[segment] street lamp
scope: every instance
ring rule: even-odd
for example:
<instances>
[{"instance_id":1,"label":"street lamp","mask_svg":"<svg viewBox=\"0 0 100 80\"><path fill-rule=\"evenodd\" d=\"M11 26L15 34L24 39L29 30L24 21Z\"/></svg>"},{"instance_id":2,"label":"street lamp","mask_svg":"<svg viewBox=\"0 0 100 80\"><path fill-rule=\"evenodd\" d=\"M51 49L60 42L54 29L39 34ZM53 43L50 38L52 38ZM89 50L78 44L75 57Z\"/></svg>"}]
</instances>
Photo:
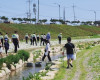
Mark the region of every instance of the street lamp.
<instances>
[{"instance_id":1,"label":"street lamp","mask_svg":"<svg viewBox=\"0 0 100 80\"><path fill-rule=\"evenodd\" d=\"M53 4L57 4L59 8L59 21L61 19L60 14L60 4L56 3Z\"/></svg>"}]
</instances>

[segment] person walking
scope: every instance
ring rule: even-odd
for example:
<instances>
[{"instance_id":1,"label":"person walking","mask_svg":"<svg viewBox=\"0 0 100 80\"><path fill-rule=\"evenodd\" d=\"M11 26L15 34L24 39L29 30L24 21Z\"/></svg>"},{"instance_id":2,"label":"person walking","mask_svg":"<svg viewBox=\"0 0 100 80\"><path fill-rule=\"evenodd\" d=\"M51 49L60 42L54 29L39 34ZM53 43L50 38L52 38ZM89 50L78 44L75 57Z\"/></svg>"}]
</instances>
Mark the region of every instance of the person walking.
<instances>
[{"instance_id":1,"label":"person walking","mask_svg":"<svg viewBox=\"0 0 100 80\"><path fill-rule=\"evenodd\" d=\"M48 40L46 40L46 44L44 56L42 57L42 61L44 61L45 57L46 57L46 55L51 63L50 51L50 44Z\"/></svg>"},{"instance_id":2,"label":"person walking","mask_svg":"<svg viewBox=\"0 0 100 80\"><path fill-rule=\"evenodd\" d=\"M29 37L27 32L25 36L26 44L28 44L28 41Z\"/></svg>"},{"instance_id":3,"label":"person walking","mask_svg":"<svg viewBox=\"0 0 100 80\"><path fill-rule=\"evenodd\" d=\"M40 37L38 33L37 37L37 41L39 44L39 42Z\"/></svg>"},{"instance_id":4,"label":"person walking","mask_svg":"<svg viewBox=\"0 0 100 80\"><path fill-rule=\"evenodd\" d=\"M8 39L5 39L4 45L6 56L8 55L9 46Z\"/></svg>"},{"instance_id":5,"label":"person walking","mask_svg":"<svg viewBox=\"0 0 100 80\"><path fill-rule=\"evenodd\" d=\"M33 37L33 47L35 42L36 46L37 46L36 38L36 34L34 32Z\"/></svg>"},{"instance_id":6,"label":"person walking","mask_svg":"<svg viewBox=\"0 0 100 80\"><path fill-rule=\"evenodd\" d=\"M43 42L43 34L41 34L40 40L41 38L40 47Z\"/></svg>"},{"instance_id":7,"label":"person walking","mask_svg":"<svg viewBox=\"0 0 100 80\"><path fill-rule=\"evenodd\" d=\"M44 33L43 38L43 47L46 43L46 35Z\"/></svg>"},{"instance_id":8,"label":"person walking","mask_svg":"<svg viewBox=\"0 0 100 80\"><path fill-rule=\"evenodd\" d=\"M9 39L8 34L7 32L4 37L4 40L7 40L9 43Z\"/></svg>"},{"instance_id":9,"label":"person walking","mask_svg":"<svg viewBox=\"0 0 100 80\"><path fill-rule=\"evenodd\" d=\"M62 34L61 32L58 36L59 44L61 44Z\"/></svg>"},{"instance_id":10,"label":"person walking","mask_svg":"<svg viewBox=\"0 0 100 80\"><path fill-rule=\"evenodd\" d=\"M18 42L19 44L19 39L17 33L17 32L16 30L12 36L12 41L14 45L14 52L16 53L17 52Z\"/></svg>"},{"instance_id":11,"label":"person walking","mask_svg":"<svg viewBox=\"0 0 100 80\"><path fill-rule=\"evenodd\" d=\"M0 39L0 57L2 58L3 57L2 52L2 43Z\"/></svg>"},{"instance_id":12,"label":"person walking","mask_svg":"<svg viewBox=\"0 0 100 80\"><path fill-rule=\"evenodd\" d=\"M50 32L48 32L48 34L46 36L46 41L47 39L50 44L51 35L50 37Z\"/></svg>"},{"instance_id":13,"label":"person walking","mask_svg":"<svg viewBox=\"0 0 100 80\"><path fill-rule=\"evenodd\" d=\"M18 46L17 46L19 49L19 36L17 32L16 34L18 41Z\"/></svg>"},{"instance_id":14,"label":"person walking","mask_svg":"<svg viewBox=\"0 0 100 80\"><path fill-rule=\"evenodd\" d=\"M30 45L34 44L33 43L33 34L30 35L30 40L31 44Z\"/></svg>"},{"instance_id":15,"label":"person walking","mask_svg":"<svg viewBox=\"0 0 100 80\"><path fill-rule=\"evenodd\" d=\"M69 66L73 67L72 63L74 58L75 47L73 43L71 43L71 37L68 37L67 40L67 42L64 47L66 49L67 59L67 64L68 64L67 68L68 70ZM64 53L64 52L63 51L63 53Z\"/></svg>"},{"instance_id":16,"label":"person walking","mask_svg":"<svg viewBox=\"0 0 100 80\"><path fill-rule=\"evenodd\" d=\"M0 39L3 47L4 41L3 36L1 32L0 33Z\"/></svg>"}]
</instances>

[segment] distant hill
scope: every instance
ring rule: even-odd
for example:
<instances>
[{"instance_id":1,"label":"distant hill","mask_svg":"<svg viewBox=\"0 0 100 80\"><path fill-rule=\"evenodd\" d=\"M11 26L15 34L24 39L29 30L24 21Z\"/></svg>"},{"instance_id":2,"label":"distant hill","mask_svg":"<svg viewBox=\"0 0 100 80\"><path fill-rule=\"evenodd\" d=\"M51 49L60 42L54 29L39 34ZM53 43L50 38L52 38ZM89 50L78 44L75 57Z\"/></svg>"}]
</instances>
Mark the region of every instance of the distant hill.
<instances>
[{"instance_id":1,"label":"distant hill","mask_svg":"<svg viewBox=\"0 0 100 80\"><path fill-rule=\"evenodd\" d=\"M91 36L96 34L100 34L100 27L88 26L75 26L61 25L55 25L57 24L53 25L54 24L50 25L40 25L26 24L2 24L1 22L0 27L0 32L4 33L3 34L4 36L6 32L7 33L10 35L11 38L11 36L15 30L18 31L18 35L19 34L21 39L23 39L25 34L25 33L29 33L29 34L33 33L40 34L48 34L46 33L50 32L53 39L57 38L58 34L61 33L62 33L64 39L65 38L69 36L73 37L80 36Z\"/></svg>"}]
</instances>

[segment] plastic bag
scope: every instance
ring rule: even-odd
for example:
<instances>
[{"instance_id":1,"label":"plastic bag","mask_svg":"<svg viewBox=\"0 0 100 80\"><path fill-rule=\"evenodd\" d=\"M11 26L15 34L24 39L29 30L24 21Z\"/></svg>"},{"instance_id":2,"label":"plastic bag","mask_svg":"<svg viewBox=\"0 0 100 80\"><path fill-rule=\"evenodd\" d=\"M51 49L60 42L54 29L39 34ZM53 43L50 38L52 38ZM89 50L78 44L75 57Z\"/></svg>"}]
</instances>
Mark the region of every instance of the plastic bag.
<instances>
[{"instance_id":1,"label":"plastic bag","mask_svg":"<svg viewBox=\"0 0 100 80\"><path fill-rule=\"evenodd\" d=\"M72 56L74 56L74 60L76 60L76 53Z\"/></svg>"}]
</instances>

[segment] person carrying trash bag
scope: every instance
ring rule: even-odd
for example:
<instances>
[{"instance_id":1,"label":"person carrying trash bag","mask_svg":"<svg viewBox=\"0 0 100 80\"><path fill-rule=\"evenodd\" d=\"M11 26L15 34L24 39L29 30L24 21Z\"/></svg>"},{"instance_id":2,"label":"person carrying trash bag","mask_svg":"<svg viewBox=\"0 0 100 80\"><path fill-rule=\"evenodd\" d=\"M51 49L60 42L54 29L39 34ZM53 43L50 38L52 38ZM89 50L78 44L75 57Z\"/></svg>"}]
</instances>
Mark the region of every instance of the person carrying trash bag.
<instances>
[{"instance_id":1,"label":"person carrying trash bag","mask_svg":"<svg viewBox=\"0 0 100 80\"><path fill-rule=\"evenodd\" d=\"M12 41L14 45L14 52L17 53L17 49L19 41L19 39L17 35L17 31L16 30L12 36Z\"/></svg>"},{"instance_id":2,"label":"person carrying trash bag","mask_svg":"<svg viewBox=\"0 0 100 80\"><path fill-rule=\"evenodd\" d=\"M59 44L61 44L62 34L61 32L58 36Z\"/></svg>"},{"instance_id":3,"label":"person carrying trash bag","mask_svg":"<svg viewBox=\"0 0 100 80\"><path fill-rule=\"evenodd\" d=\"M28 44L28 41L29 37L27 32L25 36L26 44Z\"/></svg>"},{"instance_id":4,"label":"person carrying trash bag","mask_svg":"<svg viewBox=\"0 0 100 80\"><path fill-rule=\"evenodd\" d=\"M75 50L75 46L72 42L71 44L71 37L68 37L67 39L67 43L65 44L64 49L66 49L67 59L67 66L68 64L67 69L71 66L72 67L73 67L72 63L74 59ZM64 53L64 52L63 51L63 53Z\"/></svg>"},{"instance_id":5,"label":"person carrying trash bag","mask_svg":"<svg viewBox=\"0 0 100 80\"><path fill-rule=\"evenodd\" d=\"M42 61L44 61L45 57L46 57L46 55L51 63L50 51L50 44L48 40L46 40L46 44L44 56L42 57Z\"/></svg>"}]
</instances>

